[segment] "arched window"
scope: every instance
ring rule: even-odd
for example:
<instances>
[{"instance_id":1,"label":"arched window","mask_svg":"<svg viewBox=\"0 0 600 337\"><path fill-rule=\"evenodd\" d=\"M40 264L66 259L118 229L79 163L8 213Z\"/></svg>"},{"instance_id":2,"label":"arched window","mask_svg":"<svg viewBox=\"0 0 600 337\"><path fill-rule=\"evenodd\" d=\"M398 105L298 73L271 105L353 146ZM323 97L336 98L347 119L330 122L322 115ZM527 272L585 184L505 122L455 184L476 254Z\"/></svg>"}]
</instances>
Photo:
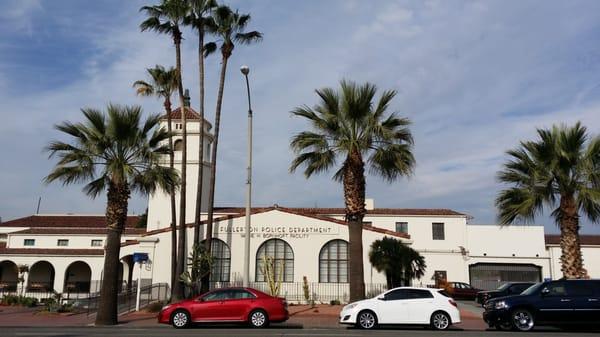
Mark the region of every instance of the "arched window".
<instances>
[{"instance_id":1,"label":"arched window","mask_svg":"<svg viewBox=\"0 0 600 337\"><path fill-rule=\"evenodd\" d=\"M211 254L213 258L213 264L211 268L210 281L217 282L229 282L230 278L231 255L229 246L223 241L214 237L211 241Z\"/></svg>"},{"instance_id":2,"label":"arched window","mask_svg":"<svg viewBox=\"0 0 600 337\"><path fill-rule=\"evenodd\" d=\"M173 147L174 151L182 151L183 144L182 139L178 139L173 143Z\"/></svg>"},{"instance_id":3,"label":"arched window","mask_svg":"<svg viewBox=\"0 0 600 337\"><path fill-rule=\"evenodd\" d=\"M325 244L322 248L319 255L319 282L324 283L348 283L348 244L346 241L339 239L335 239Z\"/></svg>"},{"instance_id":4,"label":"arched window","mask_svg":"<svg viewBox=\"0 0 600 337\"><path fill-rule=\"evenodd\" d=\"M257 251L256 260L256 282L266 282L267 278L263 272L265 259L267 258L272 259L275 279L280 279L284 282L293 282L294 260L294 255L292 249L288 243L280 239L269 239L262 244Z\"/></svg>"}]
</instances>

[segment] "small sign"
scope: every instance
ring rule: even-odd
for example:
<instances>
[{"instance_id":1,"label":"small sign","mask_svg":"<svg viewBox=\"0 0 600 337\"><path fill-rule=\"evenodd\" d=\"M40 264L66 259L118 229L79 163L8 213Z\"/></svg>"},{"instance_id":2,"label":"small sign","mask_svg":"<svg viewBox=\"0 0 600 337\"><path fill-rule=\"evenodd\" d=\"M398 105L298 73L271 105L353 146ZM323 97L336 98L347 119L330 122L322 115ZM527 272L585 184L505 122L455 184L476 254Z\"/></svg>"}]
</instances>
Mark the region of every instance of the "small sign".
<instances>
[{"instance_id":1,"label":"small sign","mask_svg":"<svg viewBox=\"0 0 600 337\"><path fill-rule=\"evenodd\" d=\"M148 261L149 258L147 253L134 253L133 255L133 259L134 263L140 263Z\"/></svg>"}]
</instances>

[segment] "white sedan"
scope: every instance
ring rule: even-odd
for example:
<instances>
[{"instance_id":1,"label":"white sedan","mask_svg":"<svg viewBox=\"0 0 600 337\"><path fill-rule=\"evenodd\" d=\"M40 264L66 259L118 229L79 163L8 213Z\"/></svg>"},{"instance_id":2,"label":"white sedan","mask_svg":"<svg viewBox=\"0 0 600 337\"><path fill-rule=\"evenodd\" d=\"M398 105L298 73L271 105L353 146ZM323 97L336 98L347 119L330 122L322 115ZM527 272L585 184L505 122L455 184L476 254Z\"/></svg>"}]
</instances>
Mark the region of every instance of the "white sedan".
<instances>
[{"instance_id":1,"label":"white sedan","mask_svg":"<svg viewBox=\"0 0 600 337\"><path fill-rule=\"evenodd\" d=\"M437 330L446 330L451 324L460 323L460 314L456 302L440 289L405 287L398 287L383 293L376 297L351 303L345 306L340 313L340 324L351 324L364 329L372 329L379 325L392 324L405 324L428 325Z\"/></svg>"}]
</instances>

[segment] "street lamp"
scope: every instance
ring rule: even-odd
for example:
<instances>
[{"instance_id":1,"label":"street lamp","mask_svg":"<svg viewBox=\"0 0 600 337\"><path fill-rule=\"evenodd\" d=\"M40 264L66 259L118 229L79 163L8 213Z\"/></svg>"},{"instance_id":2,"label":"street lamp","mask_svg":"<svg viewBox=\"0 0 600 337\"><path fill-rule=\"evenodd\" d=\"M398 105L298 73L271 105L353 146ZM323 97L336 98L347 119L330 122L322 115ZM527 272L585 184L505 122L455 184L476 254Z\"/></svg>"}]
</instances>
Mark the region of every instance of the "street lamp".
<instances>
[{"instance_id":1,"label":"street lamp","mask_svg":"<svg viewBox=\"0 0 600 337\"><path fill-rule=\"evenodd\" d=\"M248 102L248 142L247 140L248 148L247 147L248 155L247 172L246 191L247 194L246 199L246 206L245 229L245 251L244 262L243 285L245 287L249 286L250 270L249 272L250 260L250 251L251 207L251 182L252 174L251 176L252 166L252 114L249 83L248 76L250 70L248 66L244 65L240 67L240 72L244 75L246 83Z\"/></svg>"}]
</instances>

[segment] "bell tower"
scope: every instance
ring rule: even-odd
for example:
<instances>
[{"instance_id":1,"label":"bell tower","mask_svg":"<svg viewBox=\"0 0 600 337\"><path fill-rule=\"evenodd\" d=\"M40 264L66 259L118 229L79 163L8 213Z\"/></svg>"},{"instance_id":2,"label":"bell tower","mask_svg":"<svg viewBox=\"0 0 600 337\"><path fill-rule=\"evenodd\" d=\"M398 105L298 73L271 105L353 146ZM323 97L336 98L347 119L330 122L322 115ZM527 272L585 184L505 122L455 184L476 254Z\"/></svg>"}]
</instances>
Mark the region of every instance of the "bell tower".
<instances>
[{"instance_id":1,"label":"bell tower","mask_svg":"<svg viewBox=\"0 0 600 337\"><path fill-rule=\"evenodd\" d=\"M210 176L210 149L214 137L210 132L212 125L206 120L201 121L200 116L190 105L189 91L186 90L184 98L184 109L178 107L171 112L171 129L175 133L173 137L174 157L174 168L181 173L181 148L183 125L181 120L183 109L186 113L187 135L187 171L186 210L186 223L192 223L195 215L198 177L198 169L203 166L203 185L201 211L207 211ZM157 190L154 195L149 195L147 231L169 227L171 220L170 198L169 194L163 191ZM203 163L200 163L199 141L201 127L204 127L204 136ZM168 121L166 113L160 120L160 126L167 129ZM176 203L177 221L179 221L179 192L176 190ZM161 165L169 166L169 156L164 156L161 161Z\"/></svg>"}]
</instances>

